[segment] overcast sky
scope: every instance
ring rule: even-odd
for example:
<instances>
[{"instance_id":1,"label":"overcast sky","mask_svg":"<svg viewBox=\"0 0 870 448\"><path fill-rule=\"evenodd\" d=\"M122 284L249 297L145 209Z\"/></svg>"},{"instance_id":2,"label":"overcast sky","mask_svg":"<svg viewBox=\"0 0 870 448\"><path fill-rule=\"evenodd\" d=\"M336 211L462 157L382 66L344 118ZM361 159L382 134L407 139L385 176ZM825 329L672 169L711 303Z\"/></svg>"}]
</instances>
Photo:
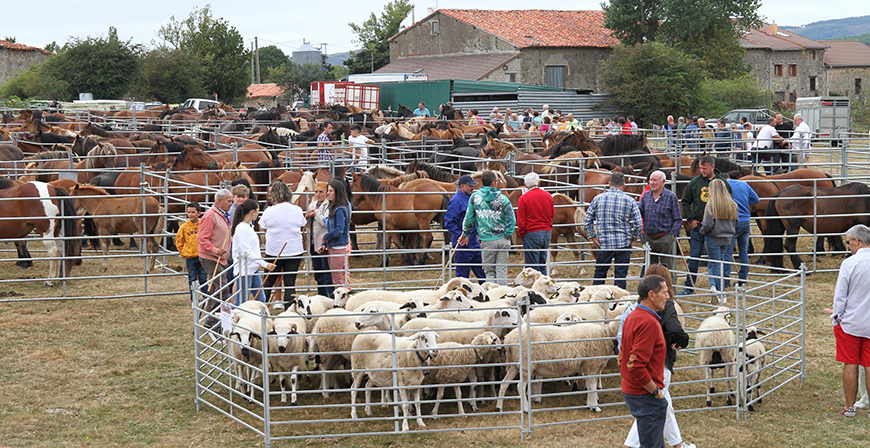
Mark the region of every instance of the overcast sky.
<instances>
[{"instance_id":1,"label":"overcast sky","mask_svg":"<svg viewBox=\"0 0 870 448\"><path fill-rule=\"evenodd\" d=\"M174 15L177 19L185 19L195 6L204 6L207 2L191 2L174 0L126 1L79 0L53 3L46 9L34 8L34 4L20 1L4 3L0 37L15 37L18 43L40 47L54 41L62 46L70 37L105 36L110 26L116 26L120 38L149 46L157 37L156 31ZM242 34L247 48L257 35L261 46L276 45L288 55L302 44L303 39L317 46L325 42L328 54L336 53L358 48L348 23L363 23L373 11L379 15L387 1L334 0L326 2L259 0L254 2L214 0L209 3L215 17L224 18ZM766 0L759 11L769 22L774 21L781 25L802 25L821 20L870 15L870 3L866 0L844 0L829 4L815 0ZM417 21L426 16L429 8L482 9L531 9L536 2L525 0L479 0L475 1L445 0L412 0ZM579 9L600 9L600 0L575 0L570 2L556 2L561 9L568 6Z\"/></svg>"}]
</instances>

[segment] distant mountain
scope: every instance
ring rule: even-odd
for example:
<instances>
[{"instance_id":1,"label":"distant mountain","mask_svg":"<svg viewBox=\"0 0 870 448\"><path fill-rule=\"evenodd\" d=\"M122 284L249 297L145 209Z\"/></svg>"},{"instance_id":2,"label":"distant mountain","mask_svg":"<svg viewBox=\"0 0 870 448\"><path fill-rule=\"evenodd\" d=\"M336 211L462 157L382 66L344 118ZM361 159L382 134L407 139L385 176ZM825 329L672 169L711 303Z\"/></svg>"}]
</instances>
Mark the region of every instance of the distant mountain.
<instances>
[{"instance_id":1,"label":"distant mountain","mask_svg":"<svg viewBox=\"0 0 870 448\"><path fill-rule=\"evenodd\" d=\"M862 34L870 33L870 16L861 16L815 22L806 25L798 26L780 26L784 29L789 30L807 38L815 40L835 39Z\"/></svg>"},{"instance_id":2,"label":"distant mountain","mask_svg":"<svg viewBox=\"0 0 870 448\"><path fill-rule=\"evenodd\" d=\"M834 39L835 40L855 40L863 42L868 45L870 45L870 33L864 33L866 34L861 34L857 35Z\"/></svg>"},{"instance_id":3,"label":"distant mountain","mask_svg":"<svg viewBox=\"0 0 870 448\"><path fill-rule=\"evenodd\" d=\"M339 53L331 54L326 57L326 62L331 65L342 65L344 61L350 57L350 52Z\"/></svg>"}]
</instances>

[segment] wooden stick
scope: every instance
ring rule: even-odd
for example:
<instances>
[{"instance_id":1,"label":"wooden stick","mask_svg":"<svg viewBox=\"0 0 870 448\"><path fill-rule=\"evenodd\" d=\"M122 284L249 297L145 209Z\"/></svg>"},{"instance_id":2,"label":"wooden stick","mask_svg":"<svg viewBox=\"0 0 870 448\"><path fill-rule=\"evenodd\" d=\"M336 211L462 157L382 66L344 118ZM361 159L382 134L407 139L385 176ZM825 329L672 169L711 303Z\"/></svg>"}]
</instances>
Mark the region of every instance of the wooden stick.
<instances>
[{"instance_id":1,"label":"wooden stick","mask_svg":"<svg viewBox=\"0 0 870 448\"><path fill-rule=\"evenodd\" d=\"M211 278L212 280L215 277L220 266L220 261L221 257L219 254L213 274ZM225 249L227 243L230 235L229 229L228 231L223 242L221 249ZM215 282L213 280L207 293L211 294L213 290Z\"/></svg>"},{"instance_id":2,"label":"wooden stick","mask_svg":"<svg viewBox=\"0 0 870 448\"><path fill-rule=\"evenodd\" d=\"M264 278L262 285L254 296L253 295L255 301L257 297L258 297L270 275L272 275L270 271ZM281 256L287 244L286 241L280 250L273 263L274 264L276 264L278 260ZM284 285L285 289L288 285ZM268 302L268 300L265 301Z\"/></svg>"}]
</instances>

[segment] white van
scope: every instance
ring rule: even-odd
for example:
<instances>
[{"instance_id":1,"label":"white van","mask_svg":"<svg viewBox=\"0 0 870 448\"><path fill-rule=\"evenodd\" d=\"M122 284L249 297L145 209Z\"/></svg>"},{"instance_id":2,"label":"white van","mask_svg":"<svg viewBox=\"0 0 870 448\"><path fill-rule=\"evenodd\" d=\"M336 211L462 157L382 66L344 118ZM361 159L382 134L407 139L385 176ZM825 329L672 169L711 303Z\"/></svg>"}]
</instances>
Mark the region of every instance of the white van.
<instances>
[{"instance_id":1,"label":"white van","mask_svg":"<svg viewBox=\"0 0 870 448\"><path fill-rule=\"evenodd\" d=\"M188 98L179 109L187 109L192 108L197 110L202 111L206 109L210 106L216 106L220 103L214 100L194 98Z\"/></svg>"}]
</instances>

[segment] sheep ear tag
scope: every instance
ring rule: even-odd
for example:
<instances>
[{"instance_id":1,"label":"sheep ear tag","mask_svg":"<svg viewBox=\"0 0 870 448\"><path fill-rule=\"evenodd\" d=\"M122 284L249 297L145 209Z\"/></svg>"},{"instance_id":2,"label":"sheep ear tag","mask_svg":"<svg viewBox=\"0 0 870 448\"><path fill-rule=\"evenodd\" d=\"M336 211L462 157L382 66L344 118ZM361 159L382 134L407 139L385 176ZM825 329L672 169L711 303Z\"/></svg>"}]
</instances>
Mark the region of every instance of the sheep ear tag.
<instances>
[{"instance_id":1,"label":"sheep ear tag","mask_svg":"<svg viewBox=\"0 0 870 448\"><path fill-rule=\"evenodd\" d=\"M231 331L233 325L232 312L230 304L226 302L222 302L220 306L220 315L221 329L227 331Z\"/></svg>"}]
</instances>

